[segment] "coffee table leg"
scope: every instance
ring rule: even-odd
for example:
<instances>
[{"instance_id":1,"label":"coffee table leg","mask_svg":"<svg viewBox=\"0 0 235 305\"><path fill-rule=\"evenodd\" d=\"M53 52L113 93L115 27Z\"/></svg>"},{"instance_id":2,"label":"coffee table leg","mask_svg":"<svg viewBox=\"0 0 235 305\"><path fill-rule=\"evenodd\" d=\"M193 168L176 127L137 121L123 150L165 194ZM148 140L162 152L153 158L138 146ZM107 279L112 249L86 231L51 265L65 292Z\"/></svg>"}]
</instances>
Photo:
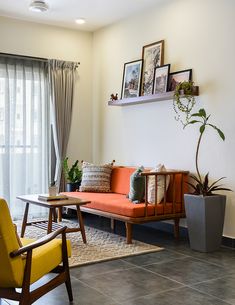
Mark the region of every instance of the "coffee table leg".
<instances>
[{"instance_id":1,"label":"coffee table leg","mask_svg":"<svg viewBox=\"0 0 235 305\"><path fill-rule=\"evenodd\" d=\"M61 222L62 220L62 207L59 207L58 210L58 222Z\"/></svg>"},{"instance_id":2,"label":"coffee table leg","mask_svg":"<svg viewBox=\"0 0 235 305\"><path fill-rule=\"evenodd\" d=\"M21 238L25 237L24 236L27 223L28 213L29 208L29 204L27 201L25 208L23 220L22 224L21 233Z\"/></svg>"},{"instance_id":3,"label":"coffee table leg","mask_svg":"<svg viewBox=\"0 0 235 305\"><path fill-rule=\"evenodd\" d=\"M82 216L81 211L79 205L77 205L77 215L81 231L83 242L86 243L86 238L85 229Z\"/></svg>"},{"instance_id":4,"label":"coffee table leg","mask_svg":"<svg viewBox=\"0 0 235 305\"><path fill-rule=\"evenodd\" d=\"M48 225L47 234L48 234L52 232L52 225L54 210L54 208L50 208L49 211Z\"/></svg>"}]
</instances>

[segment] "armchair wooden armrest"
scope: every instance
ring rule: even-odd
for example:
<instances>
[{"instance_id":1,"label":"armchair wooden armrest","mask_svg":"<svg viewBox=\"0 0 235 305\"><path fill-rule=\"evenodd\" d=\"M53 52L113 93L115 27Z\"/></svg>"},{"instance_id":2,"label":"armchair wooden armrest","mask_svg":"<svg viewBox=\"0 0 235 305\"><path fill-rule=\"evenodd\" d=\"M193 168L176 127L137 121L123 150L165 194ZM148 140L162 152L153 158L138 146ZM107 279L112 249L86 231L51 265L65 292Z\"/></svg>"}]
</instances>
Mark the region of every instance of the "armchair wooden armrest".
<instances>
[{"instance_id":1,"label":"armchair wooden armrest","mask_svg":"<svg viewBox=\"0 0 235 305\"><path fill-rule=\"evenodd\" d=\"M47 243L52 240L57 236L60 234L64 234L67 228L66 226L61 228L60 228L53 232L32 243L28 245L24 246L17 250L14 250L14 251L10 253L10 257L14 258L15 257L20 255L26 252L28 252L34 249Z\"/></svg>"}]
</instances>

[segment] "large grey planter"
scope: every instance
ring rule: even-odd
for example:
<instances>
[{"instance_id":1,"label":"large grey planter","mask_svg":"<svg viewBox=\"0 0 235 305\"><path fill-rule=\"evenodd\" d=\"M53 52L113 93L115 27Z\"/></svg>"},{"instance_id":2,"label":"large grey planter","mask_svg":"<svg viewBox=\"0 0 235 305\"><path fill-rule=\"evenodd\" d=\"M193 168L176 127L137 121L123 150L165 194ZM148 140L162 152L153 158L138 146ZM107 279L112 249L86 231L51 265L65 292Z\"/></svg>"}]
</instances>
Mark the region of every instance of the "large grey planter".
<instances>
[{"instance_id":1,"label":"large grey planter","mask_svg":"<svg viewBox=\"0 0 235 305\"><path fill-rule=\"evenodd\" d=\"M186 194L184 195L185 203L185 207L187 222L190 244L191 249L202 252L210 252L218 250L221 244L223 229L225 209L226 199L225 195L202 196L196 195Z\"/></svg>"}]
</instances>

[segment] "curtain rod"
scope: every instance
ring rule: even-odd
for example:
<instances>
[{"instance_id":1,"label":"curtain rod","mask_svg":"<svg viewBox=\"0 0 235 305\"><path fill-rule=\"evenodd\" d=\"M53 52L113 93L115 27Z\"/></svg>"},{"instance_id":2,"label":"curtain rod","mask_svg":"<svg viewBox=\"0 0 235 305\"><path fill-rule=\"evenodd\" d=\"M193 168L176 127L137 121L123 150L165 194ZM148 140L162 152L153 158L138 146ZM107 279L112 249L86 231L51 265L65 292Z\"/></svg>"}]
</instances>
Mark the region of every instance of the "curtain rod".
<instances>
[{"instance_id":1,"label":"curtain rod","mask_svg":"<svg viewBox=\"0 0 235 305\"><path fill-rule=\"evenodd\" d=\"M15 58L22 59L28 59L35 60L39 61L46 62L49 60L46 58L37 57L24 55L20 55L8 53L1 53L0 51L0 56L2 55ZM80 66L80 62L76 62L78 66L79 64Z\"/></svg>"}]
</instances>

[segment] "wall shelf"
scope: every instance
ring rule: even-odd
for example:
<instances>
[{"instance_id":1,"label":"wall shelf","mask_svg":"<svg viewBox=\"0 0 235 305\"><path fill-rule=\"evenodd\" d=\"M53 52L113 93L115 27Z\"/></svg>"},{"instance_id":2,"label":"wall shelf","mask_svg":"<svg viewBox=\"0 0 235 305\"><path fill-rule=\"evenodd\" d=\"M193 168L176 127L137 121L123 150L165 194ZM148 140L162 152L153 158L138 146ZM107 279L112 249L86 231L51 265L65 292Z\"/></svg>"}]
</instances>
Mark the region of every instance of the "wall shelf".
<instances>
[{"instance_id":1,"label":"wall shelf","mask_svg":"<svg viewBox=\"0 0 235 305\"><path fill-rule=\"evenodd\" d=\"M154 94L146 96L142 96L130 98L127 98L118 100L114 100L108 101L108 105L111 106L124 106L140 104L148 103L153 102L157 102L167 100L172 100L174 95L174 91L169 91L171 92L167 92L158 94ZM194 86L197 88L197 93L193 95L198 96L199 94L199 88L198 86Z\"/></svg>"}]
</instances>

